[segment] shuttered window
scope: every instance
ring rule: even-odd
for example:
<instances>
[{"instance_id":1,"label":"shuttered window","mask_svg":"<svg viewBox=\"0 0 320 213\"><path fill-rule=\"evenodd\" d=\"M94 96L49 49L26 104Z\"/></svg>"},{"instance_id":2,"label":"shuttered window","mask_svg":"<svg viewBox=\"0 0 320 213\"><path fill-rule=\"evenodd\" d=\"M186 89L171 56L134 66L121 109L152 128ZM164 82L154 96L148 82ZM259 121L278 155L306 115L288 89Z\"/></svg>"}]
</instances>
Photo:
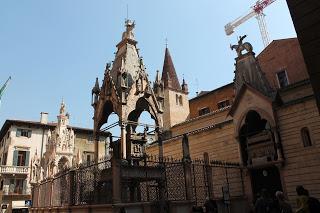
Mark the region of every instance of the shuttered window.
<instances>
[{"instance_id":1,"label":"shuttered window","mask_svg":"<svg viewBox=\"0 0 320 213\"><path fill-rule=\"evenodd\" d=\"M23 129L17 129L16 133L16 137L26 137L30 138L32 133L32 131L31 130Z\"/></svg>"},{"instance_id":2,"label":"shuttered window","mask_svg":"<svg viewBox=\"0 0 320 213\"><path fill-rule=\"evenodd\" d=\"M14 150L13 155L13 166L17 166L18 158L18 150Z\"/></svg>"},{"instance_id":3,"label":"shuttered window","mask_svg":"<svg viewBox=\"0 0 320 213\"><path fill-rule=\"evenodd\" d=\"M30 152L28 151L24 151L14 150L13 157L13 166L29 166L29 158Z\"/></svg>"}]
</instances>

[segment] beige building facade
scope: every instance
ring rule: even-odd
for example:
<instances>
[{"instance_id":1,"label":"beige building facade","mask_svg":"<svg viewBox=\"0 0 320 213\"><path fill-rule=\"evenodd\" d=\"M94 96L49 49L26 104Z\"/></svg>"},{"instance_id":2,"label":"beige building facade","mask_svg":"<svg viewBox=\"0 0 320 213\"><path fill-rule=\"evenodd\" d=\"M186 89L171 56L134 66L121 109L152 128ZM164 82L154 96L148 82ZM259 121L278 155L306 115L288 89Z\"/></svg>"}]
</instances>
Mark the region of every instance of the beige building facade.
<instances>
[{"instance_id":1,"label":"beige building facade","mask_svg":"<svg viewBox=\"0 0 320 213\"><path fill-rule=\"evenodd\" d=\"M17 120L6 120L0 131L0 179L1 183L0 194L1 210L10 212L14 209L24 209L28 208L29 200L31 200L31 183L32 183L48 176L44 173L45 163L45 153L48 153L47 146L52 136L52 132L57 129L58 123L52 123L48 122L48 113L41 113L40 122ZM94 147L92 133L91 129L80 128L70 126L68 122L69 116L64 122L65 130L69 132L69 139L72 139L73 145L69 147L69 152L61 153L61 157L65 154L71 158L67 166L70 167L77 163L93 162L94 152ZM100 147L100 157L104 157L106 153L108 143L105 136L101 136L99 145ZM42 170L43 174L35 173L35 159L38 159L38 166L43 168ZM64 112L65 118L67 118L66 113Z\"/></svg>"}]
</instances>

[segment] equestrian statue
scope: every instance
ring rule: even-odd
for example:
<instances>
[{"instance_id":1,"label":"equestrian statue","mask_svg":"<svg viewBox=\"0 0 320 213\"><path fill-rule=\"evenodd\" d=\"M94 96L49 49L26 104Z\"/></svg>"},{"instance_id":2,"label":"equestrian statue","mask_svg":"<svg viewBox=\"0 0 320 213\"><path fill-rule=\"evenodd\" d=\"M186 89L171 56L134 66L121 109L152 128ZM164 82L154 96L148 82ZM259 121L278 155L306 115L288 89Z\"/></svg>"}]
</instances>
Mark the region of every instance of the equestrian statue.
<instances>
[{"instance_id":1,"label":"equestrian statue","mask_svg":"<svg viewBox=\"0 0 320 213\"><path fill-rule=\"evenodd\" d=\"M243 35L245 36L239 36L238 45L231 45L230 43L230 46L231 50L235 49L238 55L238 57L242 56L242 51L246 50L248 53L252 52L253 49L251 44L248 42L243 43L243 39L247 37L247 35Z\"/></svg>"}]
</instances>

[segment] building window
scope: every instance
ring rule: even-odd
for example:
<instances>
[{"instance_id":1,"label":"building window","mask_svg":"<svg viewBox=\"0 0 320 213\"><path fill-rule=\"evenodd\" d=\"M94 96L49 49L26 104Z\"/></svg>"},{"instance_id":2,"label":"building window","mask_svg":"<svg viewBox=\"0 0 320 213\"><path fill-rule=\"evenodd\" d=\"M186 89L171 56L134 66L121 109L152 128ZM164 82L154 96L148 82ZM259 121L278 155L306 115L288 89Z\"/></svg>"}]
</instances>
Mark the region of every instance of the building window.
<instances>
[{"instance_id":1,"label":"building window","mask_svg":"<svg viewBox=\"0 0 320 213\"><path fill-rule=\"evenodd\" d=\"M289 84L286 70L281 70L281 71L276 73L278 81L279 87L279 88L283 88L287 86Z\"/></svg>"},{"instance_id":2,"label":"building window","mask_svg":"<svg viewBox=\"0 0 320 213\"><path fill-rule=\"evenodd\" d=\"M178 105L182 106L183 104L183 100L182 95L180 95L176 94L176 105Z\"/></svg>"},{"instance_id":3,"label":"building window","mask_svg":"<svg viewBox=\"0 0 320 213\"><path fill-rule=\"evenodd\" d=\"M22 137L20 136L25 137L26 137L30 138L31 136L32 131L31 130L23 129L17 129L16 136L18 137Z\"/></svg>"},{"instance_id":4,"label":"building window","mask_svg":"<svg viewBox=\"0 0 320 213\"><path fill-rule=\"evenodd\" d=\"M313 145L312 144L309 130L307 127L305 127L301 129L301 134L302 140L304 147L308 147Z\"/></svg>"},{"instance_id":5,"label":"building window","mask_svg":"<svg viewBox=\"0 0 320 213\"><path fill-rule=\"evenodd\" d=\"M94 140L93 141L93 136L89 136L87 142L89 144L93 144Z\"/></svg>"},{"instance_id":6,"label":"building window","mask_svg":"<svg viewBox=\"0 0 320 213\"><path fill-rule=\"evenodd\" d=\"M228 106L230 106L230 101L229 100L226 100L218 102L217 107L218 105L218 109L220 109L224 108Z\"/></svg>"},{"instance_id":7,"label":"building window","mask_svg":"<svg viewBox=\"0 0 320 213\"><path fill-rule=\"evenodd\" d=\"M26 151L14 150L13 159L13 166L28 166L29 164L29 151Z\"/></svg>"},{"instance_id":8,"label":"building window","mask_svg":"<svg viewBox=\"0 0 320 213\"><path fill-rule=\"evenodd\" d=\"M9 188L11 195L12 193L15 194L23 194L24 184L25 180L24 182L24 179L10 179L10 188Z\"/></svg>"},{"instance_id":9,"label":"building window","mask_svg":"<svg viewBox=\"0 0 320 213\"><path fill-rule=\"evenodd\" d=\"M207 107L200 109L199 112L199 116L203 116L202 115L210 113L210 109Z\"/></svg>"},{"instance_id":10,"label":"building window","mask_svg":"<svg viewBox=\"0 0 320 213\"><path fill-rule=\"evenodd\" d=\"M94 159L94 153L92 152L84 152L85 159L86 159L85 163L90 164Z\"/></svg>"}]
</instances>

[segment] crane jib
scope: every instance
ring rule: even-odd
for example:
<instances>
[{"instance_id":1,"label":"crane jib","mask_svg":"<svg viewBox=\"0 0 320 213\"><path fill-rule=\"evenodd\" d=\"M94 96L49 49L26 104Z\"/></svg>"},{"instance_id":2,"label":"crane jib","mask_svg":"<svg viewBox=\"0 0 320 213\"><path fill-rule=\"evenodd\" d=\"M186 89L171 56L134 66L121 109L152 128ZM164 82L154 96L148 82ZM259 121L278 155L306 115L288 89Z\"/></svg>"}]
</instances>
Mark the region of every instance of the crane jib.
<instances>
[{"instance_id":1,"label":"crane jib","mask_svg":"<svg viewBox=\"0 0 320 213\"><path fill-rule=\"evenodd\" d=\"M0 100L6 88L8 83L11 79L11 76L10 76L2 87L1 86L0 93Z\"/></svg>"}]
</instances>

